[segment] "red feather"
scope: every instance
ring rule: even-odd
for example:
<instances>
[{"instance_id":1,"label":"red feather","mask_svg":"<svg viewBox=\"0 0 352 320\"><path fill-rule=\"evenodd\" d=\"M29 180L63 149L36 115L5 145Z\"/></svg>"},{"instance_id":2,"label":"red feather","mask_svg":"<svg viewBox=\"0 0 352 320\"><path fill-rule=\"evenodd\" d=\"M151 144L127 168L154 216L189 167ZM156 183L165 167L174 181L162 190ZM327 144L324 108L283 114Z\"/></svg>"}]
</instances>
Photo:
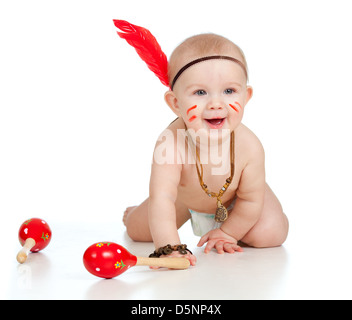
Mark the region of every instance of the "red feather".
<instances>
[{"instance_id":1,"label":"red feather","mask_svg":"<svg viewBox=\"0 0 352 320\"><path fill-rule=\"evenodd\" d=\"M141 58L148 66L151 71L153 71L163 84L169 87L168 74L168 63L167 58L156 39L150 32L150 31L142 27L131 24L129 22L122 20L113 20L115 26L123 32L116 32L119 36L127 41L130 45L134 47L138 54Z\"/></svg>"}]
</instances>

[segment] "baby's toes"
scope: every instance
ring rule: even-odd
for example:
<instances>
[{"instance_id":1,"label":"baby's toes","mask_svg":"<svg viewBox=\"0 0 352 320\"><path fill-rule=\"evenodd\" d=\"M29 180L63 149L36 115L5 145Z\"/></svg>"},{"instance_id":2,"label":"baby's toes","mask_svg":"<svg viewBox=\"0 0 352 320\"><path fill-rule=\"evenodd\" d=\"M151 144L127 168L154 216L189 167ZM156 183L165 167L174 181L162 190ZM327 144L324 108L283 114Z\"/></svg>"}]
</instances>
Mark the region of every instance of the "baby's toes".
<instances>
[{"instance_id":1,"label":"baby's toes","mask_svg":"<svg viewBox=\"0 0 352 320\"><path fill-rule=\"evenodd\" d=\"M132 207L127 207L125 211L124 212L123 217L123 221L124 225L126 225L127 217L130 212L135 208L137 207L135 206L130 206Z\"/></svg>"}]
</instances>

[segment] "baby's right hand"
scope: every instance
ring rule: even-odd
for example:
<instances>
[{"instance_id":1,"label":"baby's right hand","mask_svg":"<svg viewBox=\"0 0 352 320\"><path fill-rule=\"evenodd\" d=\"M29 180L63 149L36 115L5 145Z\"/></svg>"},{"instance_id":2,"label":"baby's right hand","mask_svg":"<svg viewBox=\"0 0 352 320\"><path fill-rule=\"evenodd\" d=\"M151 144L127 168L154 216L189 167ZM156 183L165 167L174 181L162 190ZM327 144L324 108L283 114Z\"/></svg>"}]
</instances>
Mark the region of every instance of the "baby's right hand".
<instances>
[{"instance_id":1,"label":"baby's right hand","mask_svg":"<svg viewBox=\"0 0 352 320\"><path fill-rule=\"evenodd\" d=\"M184 258L189 260L191 266L195 266L196 264L196 260L197 260L195 256L189 252L186 252L188 253L184 255L179 253L178 251L173 251L171 254L167 255L161 255L160 258ZM156 267L152 266L149 268L154 269L158 269L161 267Z\"/></svg>"}]
</instances>

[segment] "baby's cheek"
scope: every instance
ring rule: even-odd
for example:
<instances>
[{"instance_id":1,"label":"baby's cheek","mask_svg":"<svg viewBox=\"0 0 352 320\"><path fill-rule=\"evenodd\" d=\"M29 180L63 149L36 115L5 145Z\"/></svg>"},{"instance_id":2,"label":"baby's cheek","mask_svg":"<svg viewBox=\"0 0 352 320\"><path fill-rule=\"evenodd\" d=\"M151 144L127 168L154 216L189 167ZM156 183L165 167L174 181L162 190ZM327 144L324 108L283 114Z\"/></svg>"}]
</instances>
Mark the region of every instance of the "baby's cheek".
<instances>
[{"instance_id":1,"label":"baby's cheek","mask_svg":"<svg viewBox=\"0 0 352 320\"><path fill-rule=\"evenodd\" d=\"M236 102L233 103L235 104L229 104L230 107L234 110L235 110L235 112L239 113L241 111L242 107L240 103L236 101Z\"/></svg>"},{"instance_id":2,"label":"baby's cheek","mask_svg":"<svg viewBox=\"0 0 352 320\"><path fill-rule=\"evenodd\" d=\"M230 110L228 119L230 123L230 126L234 128L238 126L241 122L243 117L243 110L242 105L238 102L236 100L236 102L229 104L229 106Z\"/></svg>"},{"instance_id":3,"label":"baby's cheek","mask_svg":"<svg viewBox=\"0 0 352 320\"><path fill-rule=\"evenodd\" d=\"M190 122L194 121L194 120L198 117L194 115L192 116L187 120Z\"/></svg>"},{"instance_id":4,"label":"baby's cheek","mask_svg":"<svg viewBox=\"0 0 352 320\"><path fill-rule=\"evenodd\" d=\"M189 116L189 114L193 112L197 107L197 105L195 105L191 106L191 107L187 109L187 116ZM196 115L192 115L188 118L188 122L190 122L194 121L197 117Z\"/></svg>"}]
</instances>

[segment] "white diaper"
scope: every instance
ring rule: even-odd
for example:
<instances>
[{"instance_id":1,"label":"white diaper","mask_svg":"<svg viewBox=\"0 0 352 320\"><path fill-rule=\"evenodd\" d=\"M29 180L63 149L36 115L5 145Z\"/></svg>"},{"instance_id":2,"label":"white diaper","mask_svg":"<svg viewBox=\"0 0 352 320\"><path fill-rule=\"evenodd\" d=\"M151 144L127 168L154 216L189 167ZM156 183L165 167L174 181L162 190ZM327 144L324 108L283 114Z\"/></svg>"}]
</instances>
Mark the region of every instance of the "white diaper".
<instances>
[{"instance_id":1,"label":"white diaper","mask_svg":"<svg viewBox=\"0 0 352 320\"><path fill-rule=\"evenodd\" d=\"M215 214L202 213L189 209L189 211L191 215L191 221L193 232L196 236L202 236L208 232L210 231L221 227L222 223L217 222L214 220L215 216ZM228 208L227 208L229 211L233 209L235 203L236 197Z\"/></svg>"}]
</instances>

